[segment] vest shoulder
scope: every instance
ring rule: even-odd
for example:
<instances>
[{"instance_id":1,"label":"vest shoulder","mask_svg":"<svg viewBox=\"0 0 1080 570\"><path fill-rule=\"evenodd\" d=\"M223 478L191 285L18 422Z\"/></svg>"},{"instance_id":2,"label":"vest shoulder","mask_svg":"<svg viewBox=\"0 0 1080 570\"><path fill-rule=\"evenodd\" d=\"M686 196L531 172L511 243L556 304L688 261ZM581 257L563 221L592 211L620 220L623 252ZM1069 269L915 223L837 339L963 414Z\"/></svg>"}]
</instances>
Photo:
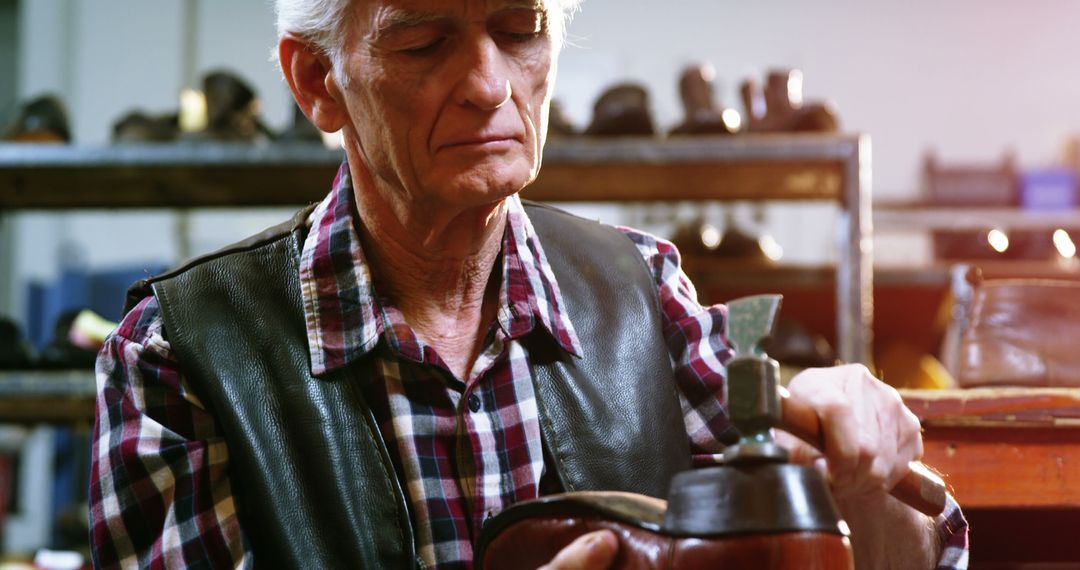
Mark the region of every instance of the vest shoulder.
<instances>
[{"instance_id":1,"label":"vest shoulder","mask_svg":"<svg viewBox=\"0 0 1080 570\"><path fill-rule=\"evenodd\" d=\"M620 246L627 244L632 245L632 241L622 232L612 226L593 219L585 218L553 206L522 199L522 203L528 216L534 227L540 235L545 246L555 237L561 241L566 238L571 244L575 238L580 239L586 236L590 236L601 239L612 240ZM576 233L568 235L563 234L568 231Z\"/></svg>"},{"instance_id":2,"label":"vest shoulder","mask_svg":"<svg viewBox=\"0 0 1080 570\"><path fill-rule=\"evenodd\" d=\"M632 289L654 301L657 306L655 280L643 254L632 238L613 226L578 216L548 205L527 203L526 210L556 281L566 297L578 297L584 299L613 299L610 293L600 292L614 283L628 291Z\"/></svg>"},{"instance_id":3,"label":"vest shoulder","mask_svg":"<svg viewBox=\"0 0 1080 570\"><path fill-rule=\"evenodd\" d=\"M161 274L135 282L128 290L124 310L125 314L144 298L153 294L152 286L156 283L169 280L223 258L242 253L254 251L289 237L305 225L310 213L318 204L312 204L299 211L290 219L232 244L228 245L213 252L198 256L185 262L180 266Z\"/></svg>"}]
</instances>

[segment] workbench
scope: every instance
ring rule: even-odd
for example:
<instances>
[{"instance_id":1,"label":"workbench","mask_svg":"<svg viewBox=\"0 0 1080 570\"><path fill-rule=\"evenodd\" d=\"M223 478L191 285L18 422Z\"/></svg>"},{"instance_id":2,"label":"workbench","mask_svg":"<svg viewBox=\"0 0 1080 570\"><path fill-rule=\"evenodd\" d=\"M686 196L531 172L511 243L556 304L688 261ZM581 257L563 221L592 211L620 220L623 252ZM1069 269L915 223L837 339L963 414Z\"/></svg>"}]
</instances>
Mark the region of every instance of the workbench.
<instances>
[{"instance_id":1,"label":"workbench","mask_svg":"<svg viewBox=\"0 0 1080 570\"><path fill-rule=\"evenodd\" d=\"M1080 568L1080 541L1074 537L1080 526L1080 388L973 388L961 390L902 390L903 399L921 421L924 429L925 463L940 472L970 521L972 532L972 568Z\"/></svg>"}]
</instances>

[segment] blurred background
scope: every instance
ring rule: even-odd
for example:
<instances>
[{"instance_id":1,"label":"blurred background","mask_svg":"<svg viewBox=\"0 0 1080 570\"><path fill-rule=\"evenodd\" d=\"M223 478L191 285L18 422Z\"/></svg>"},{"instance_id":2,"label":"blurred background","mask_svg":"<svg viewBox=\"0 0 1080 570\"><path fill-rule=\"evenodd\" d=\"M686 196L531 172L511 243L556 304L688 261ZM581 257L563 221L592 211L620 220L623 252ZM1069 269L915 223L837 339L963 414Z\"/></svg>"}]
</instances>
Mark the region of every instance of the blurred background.
<instances>
[{"instance_id":1,"label":"blurred background","mask_svg":"<svg viewBox=\"0 0 1080 570\"><path fill-rule=\"evenodd\" d=\"M569 29L555 92L568 135L552 138L551 148L599 128L602 97L617 86L647 116L652 130L626 132L660 145L689 116L679 89L683 77L694 77L712 90L709 107L736 137L815 131L794 136L825 149L863 134L861 191L874 210L861 221L873 238L873 345L868 358L887 381L904 388L957 388L957 370L941 349L954 325L968 267L1006 276L1049 276L1075 281L1076 174L1080 92L1079 2L1067 1L912 0L904 3L875 1L585 0ZM0 130L13 142L30 142L60 110L66 132L53 141L94 155L93 148L138 149L155 141L231 143L266 148L304 129L271 54L277 39L271 0L0 0ZM12 355L7 369L86 369L86 355L65 344L77 312L88 307L107 322L118 320L127 283L249 235L288 217L296 208L277 199L234 207L83 208L79 208L13 206L0 199L0 315L8 319L7 342L24 347L25 362ZM659 199L554 199L588 218L642 227L679 243L704 301L721 302L743 292L778 291L789 295L787 345L794 367L837 359L836 264L852 263L849 199L814 200L669 200ZM53 383L83 399L68 418L3 412L17 421L0 430L0 519L4 554L23 559L42 548L83 549L89 428L85 403L93 389L83 373ZM782 121L772 105L756 114L743 89L747 79L769 89L769 77L782 79L791 109L819 109L825 121L802 127ZM223 89L239 98L249 123L217 134L205 123L211 77L226 77ZM0 194L17 195L29 175L13 154L0 161ZM41 389L37 376L0 373L0 397ZM616 118L607 140L615 140L626 116ZM672 189L690 183L675 175L666 181ZM326 169L328 149L315 161Z\"/></svg>"}]
</instances>

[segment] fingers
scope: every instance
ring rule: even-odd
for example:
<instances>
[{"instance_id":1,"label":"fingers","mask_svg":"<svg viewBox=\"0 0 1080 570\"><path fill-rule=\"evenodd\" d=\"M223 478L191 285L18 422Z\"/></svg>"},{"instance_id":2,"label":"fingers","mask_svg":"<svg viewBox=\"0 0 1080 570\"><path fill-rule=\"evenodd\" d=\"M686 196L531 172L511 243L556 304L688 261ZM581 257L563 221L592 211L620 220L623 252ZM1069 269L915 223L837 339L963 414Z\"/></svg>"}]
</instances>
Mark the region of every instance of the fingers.
<instances>
[{"instance_id":1,"label":"fingers","mask_svg":"<svg viewBox=\"0 0 1080 570\"><path fill-rule=\"evenodd\" d=\"M922 441L918 419L903 403L896 390L878 380L862 365L846 365L825 369L810 369L795 377L789 387L792 397L800 399L817 413L822 426L824 450L835 496L843 498L890 489L908 472L908 463L922 456Z\"/></svg>"},{"instance_id":2,"label":"fingers","mask_svg":"<svg viewBox=\"0 0 1080 570\"><path fill-rule=\"evenodd\" d=\"M788 451L788 459L790 463L801 465L809 465L823 457L821 452L808 443L789 433L780 429L776 429L774 433L774 442Z\"/></svg>"},{"instance_id":3,"label":"fingers","mask_svg":"<svg viewBox=\"0 0 1080 570\"><path fill-rule=\"evenodd\" d=\"M615 558L618 548L618 539L611 530L599 530L580 536L560 551L553 560L538 570L593 570L609 568Z\"/></svg>"}]
</instances>

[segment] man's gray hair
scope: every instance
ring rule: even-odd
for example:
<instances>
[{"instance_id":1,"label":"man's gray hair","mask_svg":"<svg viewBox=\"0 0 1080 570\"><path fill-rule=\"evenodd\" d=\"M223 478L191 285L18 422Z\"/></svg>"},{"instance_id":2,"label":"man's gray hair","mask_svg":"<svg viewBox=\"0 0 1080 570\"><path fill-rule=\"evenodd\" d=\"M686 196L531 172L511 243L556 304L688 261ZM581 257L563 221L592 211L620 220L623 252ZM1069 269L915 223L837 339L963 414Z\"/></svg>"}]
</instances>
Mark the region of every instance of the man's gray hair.
<instances>
[{"instance_id":1,"label":"man's gray hair","mask_svg":"<svg viewBox=\"0 0 1080 570\"><path fill-rule=\"evenodd\" d=\"M360 0L276 0L277 30L279 37L289 33L305 38L310 41L330 58L336 72L342 69L347 30L347 12L351 2ZM549 0L556 12L561 12L561 17L555 23L558 27L556 34L557 41L562 42L569 19L578 8L582 0Z\"/></svg>"}]
</instances>

